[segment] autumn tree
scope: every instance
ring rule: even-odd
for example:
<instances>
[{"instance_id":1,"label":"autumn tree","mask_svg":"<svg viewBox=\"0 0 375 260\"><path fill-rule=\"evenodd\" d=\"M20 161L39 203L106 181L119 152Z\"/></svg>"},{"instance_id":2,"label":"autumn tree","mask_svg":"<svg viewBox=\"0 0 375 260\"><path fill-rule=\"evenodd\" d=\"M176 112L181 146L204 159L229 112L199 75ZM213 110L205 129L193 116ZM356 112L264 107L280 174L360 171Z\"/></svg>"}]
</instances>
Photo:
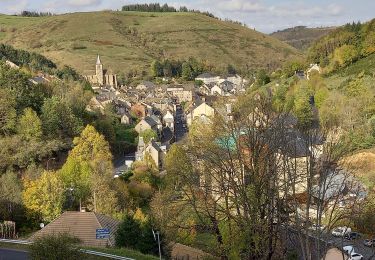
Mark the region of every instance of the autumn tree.
<instances>
[{"instance_id":1,"label":"autumn tree","mask_svg":"<svg viewBox=\"0 0 375 260\"><path fill-rule=\"evenodd\" d=\"M26 108L23 113L23 114L20 118L18 123L18 127L17 131L23 138L27 140L34 139L40 139L43 133L42 130L42 123L38 116L36 112L30 108Z\"/></svg>"},{"instance_id":2,"label":"autumn tree","mask_svg":"<svg viewBox=\"0 0 375 260\"><path fill-rule=\"evenodd\" d=\"M28 211L28 214L32 216L38 214L42 221L51 222L61 214L63 209L64 198L65 191L63 183L58 173L54 172L49 172L45 171L37 180L32 180L24 179L24 190L22 195L24 204Z\"/></svg>"},{"instance_id":3,"label":"autumn tree","mask_svg":"<svg viewBox=\"0 0 375 260\"><path fill-rule=\"evenodd\" d=\"M87 204L92 209L98 212L108 213L116 211L117 199L114 192L109 186L112 179L113 173L112 157L108 143L103 136L98 133L93 126L89 125L82 131L80 136L74 139L74 147L69 154L68 158L61 170L62 178L66 187L72 189L82 203Z\"/></svg>"}]
</instances>

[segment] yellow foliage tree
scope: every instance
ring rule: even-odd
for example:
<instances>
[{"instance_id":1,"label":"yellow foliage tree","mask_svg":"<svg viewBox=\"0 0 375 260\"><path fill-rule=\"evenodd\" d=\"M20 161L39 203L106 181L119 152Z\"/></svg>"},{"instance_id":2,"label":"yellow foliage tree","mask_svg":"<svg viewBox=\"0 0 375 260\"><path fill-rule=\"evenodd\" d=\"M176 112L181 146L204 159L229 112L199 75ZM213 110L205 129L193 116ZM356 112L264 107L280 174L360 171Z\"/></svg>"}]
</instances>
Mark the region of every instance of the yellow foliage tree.
<instances>
[{"instance_id":1,"label":"yellow foliage tree","mask_svg":"<svg viewBox=\"0 0 375 260\"><path fill-rule=\"evenodd\" d=\"M56 172L50 172L44 171L39 179L33 180L24 179L24 190L22 196L24 204L27 209L29 214L32 215L39 214L43 221L50 222L56 218L61 214L64 201L64 189L63 184L59 176Z\"/></svg>"}]
</instances>

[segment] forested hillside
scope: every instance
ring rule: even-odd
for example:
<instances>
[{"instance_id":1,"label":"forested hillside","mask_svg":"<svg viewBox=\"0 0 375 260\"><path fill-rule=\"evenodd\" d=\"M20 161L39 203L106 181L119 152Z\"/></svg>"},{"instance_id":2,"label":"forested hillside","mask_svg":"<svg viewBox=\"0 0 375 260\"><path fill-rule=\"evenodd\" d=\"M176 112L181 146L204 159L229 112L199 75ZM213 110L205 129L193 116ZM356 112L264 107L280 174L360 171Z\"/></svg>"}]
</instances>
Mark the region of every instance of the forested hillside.
<instances>
[{"instance_id":1,"label":"forested hillside","mask_svg":"<svg viewBox=\"0 0 375 260\"><path fill-rule=\"evenodd\" d=\"M309 52L309 60L315 63L319 63L329 71L334 71L348 66L360 59L367 57L375 52L375 19L365 24L357 23L348 24L338 28L334 31L313 44Z\"/></svg>"},{"instance_id":2,"label":"forested hillside","mask_svg":"<svg viewBox=\"0 0 375 260\"><path fill-rule=\"evenodd\" d=\"M336 28L332 27L310 28L304 26L299 26L290 28L272 33L270 36L274 37L300 50L306 50L318 39L326 35L331 32Z\"/></svg>"}]
</instances>

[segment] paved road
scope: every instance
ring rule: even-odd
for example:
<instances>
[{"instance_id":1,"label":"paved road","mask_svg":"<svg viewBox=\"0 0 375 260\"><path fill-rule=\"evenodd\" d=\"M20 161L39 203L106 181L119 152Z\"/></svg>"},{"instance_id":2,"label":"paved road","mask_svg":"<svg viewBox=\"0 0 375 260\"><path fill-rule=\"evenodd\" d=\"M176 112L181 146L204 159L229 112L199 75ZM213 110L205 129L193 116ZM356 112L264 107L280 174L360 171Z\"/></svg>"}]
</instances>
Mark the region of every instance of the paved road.
<instances>
[{"instance_id":1,"label":"paved road","mask_svg":"<svg viewBox=\"0 0 375 260\"><path fill-rule=\"evenodd\" d=\"M1 249L0 247L0 260L28 260L30 259L29 254L28 252L19 250L11 249Z\"/></svg>"},{"instance_id":2,"label":"paved road","mask_svg":"<svg viewBox=\"0 0 375 260\"><path fill-rule=\"evenodd\" d=\"M176 110L175 130L176 143L182 140L185 136L187 132L187 128L182 126L186 125L186 120L185 118L183 108L182 110L181 106L178 106Z\"/></svg>"}]
</instances>

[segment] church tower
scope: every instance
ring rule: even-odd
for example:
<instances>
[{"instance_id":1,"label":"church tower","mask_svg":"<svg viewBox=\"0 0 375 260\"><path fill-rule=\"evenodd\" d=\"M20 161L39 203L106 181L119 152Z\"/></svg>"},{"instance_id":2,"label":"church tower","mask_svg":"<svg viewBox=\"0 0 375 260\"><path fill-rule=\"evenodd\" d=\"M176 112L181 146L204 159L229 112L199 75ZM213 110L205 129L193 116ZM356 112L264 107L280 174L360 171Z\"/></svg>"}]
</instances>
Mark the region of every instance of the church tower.
<instances>
[{"instance_id":1,"label":"church tower","mask_svg":"<svg viewBox=\"0 0 375 260\"><path fill-rule=\"evenodd\" d=\"M104 85L104 79L103 66L100 60L100 56L98 54L97 58L96 67L96 74L97 80L99 85Z\"/></svg>"}]
</instances>

